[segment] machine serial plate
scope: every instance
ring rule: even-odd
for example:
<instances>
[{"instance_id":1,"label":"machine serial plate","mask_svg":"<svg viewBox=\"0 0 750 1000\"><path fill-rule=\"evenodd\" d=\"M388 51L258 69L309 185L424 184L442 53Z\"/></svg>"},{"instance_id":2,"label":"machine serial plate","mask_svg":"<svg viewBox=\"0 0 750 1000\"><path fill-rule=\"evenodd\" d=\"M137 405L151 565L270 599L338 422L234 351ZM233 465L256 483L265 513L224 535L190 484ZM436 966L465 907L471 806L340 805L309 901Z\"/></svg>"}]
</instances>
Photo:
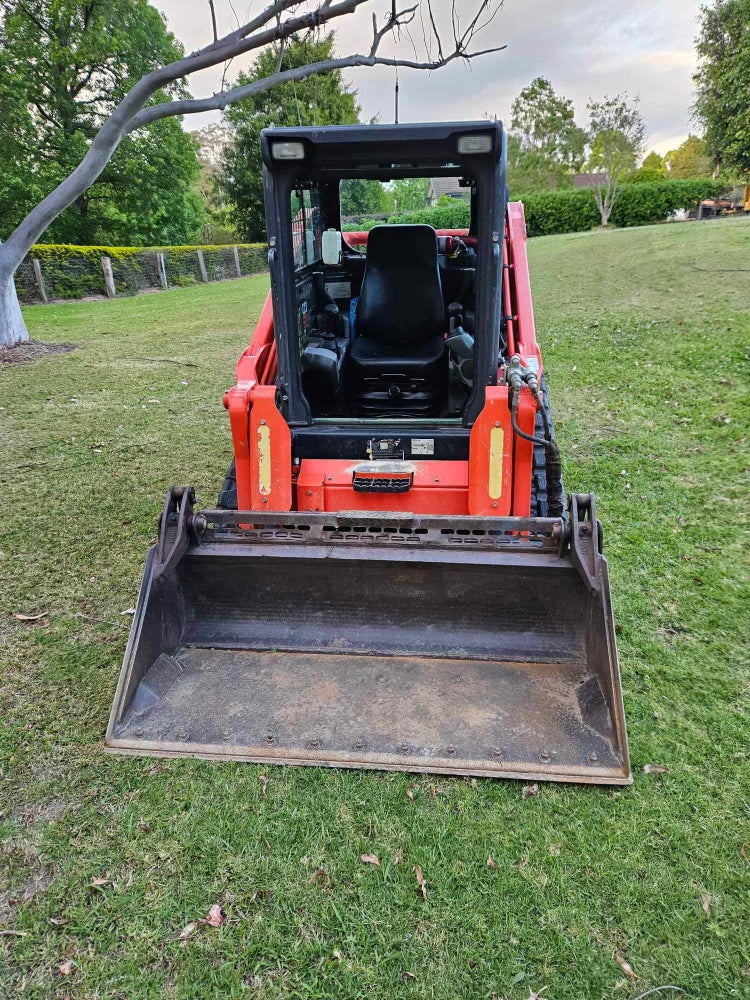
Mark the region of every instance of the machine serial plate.
<instances>
[{"instance_id":1,"label":"machine serial plate","mask_svg":"<svg viewBox=\"0 0 750 1000\"><path fill-rule=\"evenodd\" d=\"M332 281L325 284L325 291L334 299L351 299L351 283L347 281Z\"/></svg>"},{"instance_id":2,"label":"machine serial plate","mask_svg":"<svg viewBox=\"0 0 750 1000\"><path fill-rule=\"evenodd\" d=\"M404 449L400 438L385 438L379 439L373 438L368 441L367 456L373 460L402 460L405 458Z\"/></svg>"},{"instance_id":3,"label":"machine serial plate","mask_svg":"<svg viewBox=\"0 0 750 1000\"><path fill-rule=\"evenodd\" d=\"M428 438L414 438L411 442L411 455L434 455L434 439Z\"/></svg>"}]
</instances>

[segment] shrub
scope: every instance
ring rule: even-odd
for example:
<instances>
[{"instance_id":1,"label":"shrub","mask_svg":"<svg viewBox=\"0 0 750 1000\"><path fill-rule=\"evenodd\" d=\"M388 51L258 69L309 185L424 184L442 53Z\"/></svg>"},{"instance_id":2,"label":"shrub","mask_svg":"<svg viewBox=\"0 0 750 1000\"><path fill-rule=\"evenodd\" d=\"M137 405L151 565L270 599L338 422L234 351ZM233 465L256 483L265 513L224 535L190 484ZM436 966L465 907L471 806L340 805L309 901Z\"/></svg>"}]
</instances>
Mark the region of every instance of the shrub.
<instances>
[{"instance_id":1,"label":"shrub","mask_svg":"<svg viewBox=\"0 0 750 1000\"><path fill-rule=\"evenodd\" d=\"M586 189L563 189L537 192L527 195L523 198L528 236L538 236L589 230L600 224L600 216L595 203L592 190Z\"/></svg>"},{"instance_id":2,"label":"shrub","mask_svg":"<svg viewBox=\"0 0 750 1000\"><path fill-rule=\"evenodd\" d=\"M683 209L688 210L697 206L702 200L719 196L725 189L725 184L708 179L703 180L677 180L638 184L625 186L613 209L612 222L619 227L643 225L664 220L676 211Z\"/></svg>"},{"instance_id":3,"label":"shrub","mask_svg":"<svg viewBox=\"0 0 750 1000\"><path fill-rule=\"evenodd\" d=\"M364 218L359 222L347 222L342 227L342 232L358 232L369 231L376 226L383 224L383 219L368 219ZM389 219L388 222L393 222L395 218L393 219Z\"/></svg>"},{"instance_id":4,"label":"shrub","mask_svg":"<svg viewBox=\"0 0 750 1000\"><path fill-rule=\"evenodd\" d=\"M437 229L463 229L468 228L470 221L470 205L468 201L462 201L454 200L452 204L443 206L441 205L391 217L388 221L393 224L424 223L432 226Z\"/></svg>"},{"instance_id":5,"label":"shrub","mask_svg":"<svg viewBox=\"0 0 750 1000\"><path fill-rule=\"evenodd\" d=\"M80 298L91 295L103 295L105 290L101 259L105 256L110 258L117 294L134 294L143 289L161 287L158 253L163 254L168 284L183 287L202 281L197 251L202 249L209 281L237 275L233 245L176 246L150 248L128 247L81 246L58 244L38 244L17 271L16 284L19 296L24 303L39 301L30 257L40 260L48 295L52 298ZM237 244L242 274L250 274L267 268L267 249L265 244Z\"/></svg>"},{"instance_id":6,"label":"shrub","mask_svg":"<svg viewBox=\"0 0 750 1000\"><path fill-rule=\"evenodd\" d=\"M677 210L694 208L701 200L719 195L726 185L710 180L665 180L654 182L624 185L615 204L611 219L613 225L625 227L662 222ZM519 197L524 203L528 236L535 236L584 231L595 228L601 223L592 189L553 189L530 193ZM457 202L447 206L439 206L389 218L391 223L426 223L437 229L468 228L470 220L469 203Z\"/></svg>"}]
</instances>

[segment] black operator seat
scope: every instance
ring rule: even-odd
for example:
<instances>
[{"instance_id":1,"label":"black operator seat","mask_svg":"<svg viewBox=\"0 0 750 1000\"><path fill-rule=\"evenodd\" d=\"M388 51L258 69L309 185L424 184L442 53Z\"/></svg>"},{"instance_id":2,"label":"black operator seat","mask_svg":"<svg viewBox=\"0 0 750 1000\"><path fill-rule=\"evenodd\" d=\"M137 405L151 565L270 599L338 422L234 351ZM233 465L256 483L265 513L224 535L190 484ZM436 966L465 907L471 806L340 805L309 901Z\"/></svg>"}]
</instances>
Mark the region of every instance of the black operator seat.
<instances>
[{"instance_id":1,"label":"black operator seat","mask_svg":"<svg viewBox=\"0 0 750 1000\"><path fill-rule=\"evenodd\" d=\"M351 346L349 360L357 406L360 412L384 412L397 410L432 415L437 409L444 379L446 318L439 271L437 239L434 228L426 225L376 226L369 232L365 272L356 312L356 337Z\"/></svg>"}]
</instances>

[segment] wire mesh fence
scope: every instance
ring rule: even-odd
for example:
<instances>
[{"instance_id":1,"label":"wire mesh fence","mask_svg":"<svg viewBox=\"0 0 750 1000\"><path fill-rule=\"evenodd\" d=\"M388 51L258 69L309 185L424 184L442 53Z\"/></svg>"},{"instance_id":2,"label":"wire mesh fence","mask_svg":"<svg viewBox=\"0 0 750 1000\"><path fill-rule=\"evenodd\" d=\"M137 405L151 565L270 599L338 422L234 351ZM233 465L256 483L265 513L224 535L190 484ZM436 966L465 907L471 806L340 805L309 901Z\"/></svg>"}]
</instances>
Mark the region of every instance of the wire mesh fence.
<instances>
[{"instance_id":1,"label":"wire mesh fence","mask_svg":"<svg viewBox=\"0 0 750 1000\"><path fill-rule=\"evenodd\" d=\"M15 281L19 299L24 304L37 304L60 299L81 299L89 297L134 295L146 291L180 287L241 277L263 271L267 266L267 248L265 244L240 244L228 246L190 246L155 248L85 247L62 245L37 245L17 269Z\"/></svg>"}]
</instances>

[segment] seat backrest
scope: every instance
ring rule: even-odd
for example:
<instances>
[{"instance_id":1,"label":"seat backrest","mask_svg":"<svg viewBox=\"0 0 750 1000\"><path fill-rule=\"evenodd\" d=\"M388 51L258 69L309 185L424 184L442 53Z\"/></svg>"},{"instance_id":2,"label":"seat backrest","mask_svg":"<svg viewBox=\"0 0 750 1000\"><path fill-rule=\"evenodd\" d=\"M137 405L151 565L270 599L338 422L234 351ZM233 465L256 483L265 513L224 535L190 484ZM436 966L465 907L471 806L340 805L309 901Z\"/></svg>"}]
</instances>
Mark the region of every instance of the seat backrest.
<instances>
[{"instance_id":1,"label":"seat backrest","mask_svg":"<svg viewBox=\"0 0 750 1000\"><path fill-rule=\"evenodd\" d=\"M356 314L357 334L383 343L397 345L422 344L446 331L445 311L439 272L436 232L431 226L421 225L376 226L368 235L366 266Z\"/></svg>"}]
</instances>

